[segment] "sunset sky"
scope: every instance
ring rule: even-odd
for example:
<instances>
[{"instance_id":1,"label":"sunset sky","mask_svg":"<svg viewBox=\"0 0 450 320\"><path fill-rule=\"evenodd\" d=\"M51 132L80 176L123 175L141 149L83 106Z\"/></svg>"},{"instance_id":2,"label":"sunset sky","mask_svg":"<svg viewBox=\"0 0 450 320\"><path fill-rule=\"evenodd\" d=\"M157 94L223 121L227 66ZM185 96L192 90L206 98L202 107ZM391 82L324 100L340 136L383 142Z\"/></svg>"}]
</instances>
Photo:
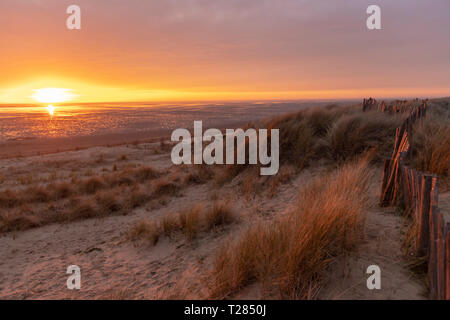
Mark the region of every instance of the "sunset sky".
<instances>
[{"instance_id":1,"label":"sunset sky","mask_svg":"<svg viewBox=\"0 0 450 320\"><path fill-rule=\"evenodd\" d=\"M365 96L398 97L450 96L450 0L209 0L0 0L0 103L32 103L33 90L41 88L66 88L75 95L74 102L190 100L340 98L360 98ZM369 31L366 27L366 10L369 4L378 4L382 9L382 30ZM80 5L82 12L82 30L66 30L66 7L72 4Z\"/></svg>"}]
</instances>

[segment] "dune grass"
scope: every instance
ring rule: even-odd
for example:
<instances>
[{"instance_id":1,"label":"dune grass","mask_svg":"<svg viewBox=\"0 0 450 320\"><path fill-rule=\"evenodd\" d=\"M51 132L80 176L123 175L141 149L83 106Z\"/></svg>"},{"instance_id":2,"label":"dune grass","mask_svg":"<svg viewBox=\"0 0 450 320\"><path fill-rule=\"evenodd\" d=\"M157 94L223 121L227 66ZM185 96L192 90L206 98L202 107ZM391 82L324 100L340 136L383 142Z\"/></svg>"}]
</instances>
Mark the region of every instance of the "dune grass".
<instances>
[{"instance_id":1,"label":"dune grass","mask_svg":"<svg viewBox=\"0 0 450 320\"><path fill-rule=\"evenodd\" d=\"M144 204L152 199L163 196L167 193L170 195L179 190L179 186L174 183L169 176L162 187L156 180L162 173L150 167L146 166L133 169L127 168L110 174L94 175L88 178L74 179L70 183L66 181L46 184L39 184L16 190L6 189L0 191L0 208L8 210L0 210L0 232L20 231L56 222L72 221L116 215L126 214L131 210ZM153 180L157 193L153 195L151 186L147 184Z\"/></svg>"},{"instance_id":2,"label":"dune grass","mask_svg":"<svg viewBox=\"0 0 450 320\"><path fill-rule=\"evenodd\" d=\"M331 105L326 107L311 108L265 120L257 124L250 124L243 128L244 130L249 127L273 129L279 129L280 159L281 166L290 165L300 170L317 163L321 165L335 166L358 158L369 150L373 150L373 156L372 161L379 162L383 159L389 157L394 143L395 130L401 123L404 115L392 115L375 111L363 112L360 105L346 106L339 106ZM220 186L230 181L250 166L247 165L225 165L215 170L214 181Z\"/></svg>"},{"instance_id":3,"label":"dune grass","mask_svg":"<svg viewBox=\"0 0 450 320\"><path fill-rule=\"evenodd\" d=\"M450 186L449 180L450 174L450 110L448 105L437 104L433 104L428 108L427 116L414 126L411 138L411 150L409 156L410 163L416 168L421 171L437 174L440 180L440 186L448 190Z\"/></svg>"},{"instance_id":4,"label":"dune grass","mask_svg":"<svg viewBox=\"0 0 450 320\"><path fill-rule=\"evenodd\" d=\"M214 201L210 207L202 203L196 204L185 210L167 215L159 219L150 221L143 220L130 228L128 237L130 240L149 239L152 245L157 244L152 240L163 236L171 238L179 234L183 234L188 242L195 239L200 232L208 232L233 223L237 221L234 214L233 209L229 202L219 201Z\"/></svg>"},{"instance_id":5,"label":"dune grass","mask_svg":"<svg viewBox=\"0 0 450 320\"><path fill-rule=\"evenodd\" d=\"M364 221L364 209L367 204L367 191L370 173L367 159L356 163L348 164L331 173L318 177L308 184L299 194L298 206L286 216L273 221L252 226L236 240L229 240L217 254L211 274L211 298L224 298L229 297L244 287L256 281L261 285L263 296L293 299L314 298L321 286L322 273L334 258L358 245L360 239Z\"/></svg>"}]
</instances>

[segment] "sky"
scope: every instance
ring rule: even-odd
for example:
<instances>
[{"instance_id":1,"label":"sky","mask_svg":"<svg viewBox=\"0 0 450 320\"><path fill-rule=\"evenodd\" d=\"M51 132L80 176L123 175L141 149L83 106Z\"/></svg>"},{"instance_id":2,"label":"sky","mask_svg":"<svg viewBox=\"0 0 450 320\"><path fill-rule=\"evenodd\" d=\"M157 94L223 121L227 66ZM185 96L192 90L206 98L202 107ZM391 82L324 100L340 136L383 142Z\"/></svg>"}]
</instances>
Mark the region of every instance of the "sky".
<instances>
[{"instance_id":1,"label":"sky","mask_svg":"<svg viewBox=\"0 0 450 320\"><path fill-rule=\"evenodd\" d=\"M117 101L229 100L330 99L375 97L399 97L450 96L450 0L166 0L0 0L0 103L31 103L34 90L41 88L65 88L73 92L73 101L84 102ZM66 25L66 7L75 3L81 7L81 30L67 30ZM368 30L366 26L367 7L374 3L381 7L382 30Z\"/></svg>"}]
</instances>

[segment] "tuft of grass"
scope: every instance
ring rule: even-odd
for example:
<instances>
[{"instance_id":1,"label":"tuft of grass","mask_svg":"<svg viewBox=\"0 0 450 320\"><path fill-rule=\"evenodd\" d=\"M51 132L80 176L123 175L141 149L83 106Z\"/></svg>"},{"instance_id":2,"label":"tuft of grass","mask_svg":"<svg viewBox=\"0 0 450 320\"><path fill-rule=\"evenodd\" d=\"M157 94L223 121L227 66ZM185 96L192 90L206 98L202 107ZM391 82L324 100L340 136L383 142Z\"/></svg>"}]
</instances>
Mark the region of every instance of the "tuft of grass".
<instances>
[{"instance_id":1,"label":"tuft of grass","mask_svg":"<svg viewBox=\"0 0 450 320\"><path fill-rule=\"evenodd\" d=\"M215 201L212 206L212 208L205 213L205 220L207 229L209 230L219 226L227 225L235 221L235 216L232 209L230 202L222 201Z\"/></svg>"},{"instance_id":2,"label":"tuft of grass","mask_svg":"<svg viewBox=\"0 0 450 320\"><path fill-rule=\"evenodd\" d=\"M29 185L33 183L33 176L30 174L26 175L22 175L18 177L19 182L23 185Z\"/></svg>"},{"instance_id":3,"label":"tuft of grass","mask_svg":"<svg viewBox=\"0 0 450 320\"><path fill-rule=\"evenodd\" d=\"M180 187L175 183L165 178L161 178L161 179L156 180L153 186L153 194L156 196L174 196L178 194L180 190Z\"/></svg>"},{"instance_id":4,"label":"tuft of grass","mask_svg":"<svg viewBox=\"0 0 450 320\"><path fill-rule=\"evenodd\" d=\"M176 215L168 215L164 217L163 217L161 221L161 224L162 230L164 234L165 235L169 237L174 233L178 231L182 230L182 226L180 222L180 221Z\"/></svg>"},{"instance_id":5,"label":"tuft of grass","mask_svg":"<svg viewBox=\"0 0 450 320\"><path fill-rule=\"evenodd\" d=\"M217 254L211 274L211 298L225 298L256 281L260 283L264 296L277 296L290 299L301 299L314 298L321 285L323 271L328 267L331 261L343 253L354 248L359 243L364 221L364 211L367 201L367 190L370 173L366 160L353 164L348 164L337 170L316 179L307 185L300 193L297 208L281 218L271 222L262 223L251 227L236 240L227 242Z\"/></svg>"},{"instance_id":6,"label":"tuft of grass","mask_svg":"<svg viewBox=\"0 0 450 320\"><path fill-rule=\"evenodd\" d=\"M286 165L281 167L277 175L270 177L269 184L269 188L267 192L267 194L269 198L273 198L275 196L278 189L280 185L285 184L291 181L295 176L296 172L295 167L294 167L290 165Z\"/></svg>"},{"instance_id":7,"label":"tuft of grass","mask_svg":"<svg viewBox=\"0 0 450 320\"><path fill-rule=\"evenodd\" d=\"M146 167L141 167L136 170L135 173L135 177L136 181L143 182L156 178L160 176L159 172L149 166L144 166Z\"/></svg>"},{"instance_id":8,"label":"tuft of grass","mask_svg":"<svg viewBox=\"0 0 450 320\"><path fill-rule=\"evenodd\" d=\"M203 205L199 204L193 206L187 210L180 212L178 216L179 223L184 233L187 240L190 241L197 237L197 235L201 228L201 215L203 211Z\"/></svg>"},{"instance_id":9,"label":"tuft of grass","mask_svg":"<svg viewBox=\"0 0 450 320\"><path fill-rule=\"evenodd\" d=\"M0 192L0 207L7 208L11 208L21 203L21 200L16 192L9 189L7 189Z\"/></svg>"},{"instance_id":10,"label":"tuft of grass","mask_svg":"<svg viewBox=\"0 0 450 320\"><path fill-rule=\"evenodd\" d=\"M53 187L54 191L54 196L55 194L56 199L63 199L68 197L73 194L74 190L72 188L71 184L64 182L62 182Z\"/></svg>"},{"instance_id":11,"label":"tuft of grass","mask_svg":"<svg viewBox=\"0 0 450 320\"><path fill-rule=\"evenodd\" d=\"M201 184L205 183L210 180L214 177L214 173L213 169L209 166L204 164L200 165L195 165L187 174L184 178L184 183L188 185L191 184Z\"/></svg>"},{"instance_id":12,"label":"tuft of grass","mask_svg":"<svg viewBox=\"0 0 450 320\"><path fill-rule=\"evenodd\" d=\"M97 205L100 217L101 216L105 216L117 213L123 209L123 205L119 200L119 195L114 193L110 190L106 191L100 192L95 195L95 200L97 201Z\"/></svg>"},{"instance_id":13,"label":"tuft of grass","mask_svg":"<svg viewBox=\"0 0 450 320\"><path fill-rule=\"evenodd\" d=\"M132 209L136 208L141 206L147 202L151 199L151 197L150 193L145 191L144 188L139 185L137 185L131 189L131 193L129 197L127 199L128 206Z\"/></svg>"},{"instance_id":14,"label":"tuft of grass","mask_svg":"<svg viewBox=\"0 0 450 320\"><path fill-rule=\"evenodd\" d=\"M150 242L152 245L156 245L161 235L161 229L159 225L155 222L150 222L143 220L133 225L127 234L128 238L133 241L144 239Z\"/></svg>"},{"instance_id":15,"label":"tuft of grass","mask_svg":"<svg viewBox=\"0 0 450 320\"><path fill-rule=\"evenodd\" d=\"M92 177L84 181L81 187L82 187L83 191L89 194L95 193L97 191L105 187L105 183L102 177L96 176L97 177Z\"/></svg>"},{"instance_id":16,"label":"tuft of grass","mask_svg":"<svg viewBox=\"0 0 450 320\"><path fill-rule=\"evenodd\" d=\"M308 166L309 162L315 157L315 151L318 140L314 135L315 129L310 122L307 116L309 114L305 111L301 111L296 113L273 119L268 125L268 129L279 129L280 153L280 161L291 163L301 168Z\"/></svg>"},{"instance_id":17,"label":"tuft of grass","mask_svg":"<svg viewBox=\"0 0 450 320\"><path fill-rule=\"evenodd\" d=\"M369 150L376 147L378 150L376 158L380 159L390 153L393 147L395 133L395 129L401 124L401 118L397 116L392 116L381 113L375 112L358 113L346 115L338 119L333 125L327 134L325 143L328 151L328 156L331 160L338 161L343 161L352 160Z\"/></svg>"},{"instance_id":18,"label":"tuft of grass","mask_svg":"<svg viewBox=\"0 0 450 320\"><path fill-rule=\"evenodd\" d=\"M47 202L51 199L51 195L48 189L42 186L36 186L29 188L27 191L27 195L29 196L29 200L32 202L40 202L42 203Z\"/></svg>"},{"instance_id":19,"label":"tuft of grass","mask_svg":"<svg viewBox=\"0 0 450 320\"><path fill-rule=\"evenodd\" d=\"M6 211L0 213L0 232L10 232L33 228L40 226L40 222L38 218L34 215L34 211L30 207L26 206L22 206L14 211L10 211L6 212Z\"/></svg>"},{"instance_id":20,"label":"tuft of grass","mask_svg":"<svg viewBox=\"0 0 450 320\"><path fill-rule=\"evenodd\" d=\"M432 116L415 126L411 140L412 161L414 166L419 170L433 173L446 178L450 176L450 121L445 122Z\"/></svg>"},{"instance_id":21,"label":"tuft of grass","mask_svg":"<svg viewBox=\"0 0 450 320\"><path fill-rule=\"evenodd\" d=\"M68 213L67 220L72 221L85 219L92 218L98 216L98 211L96 207L94 202L90 199L84 199L80 200L74 199L72 201L76 203L73 207Z\"/></svg>"}]
</instances>

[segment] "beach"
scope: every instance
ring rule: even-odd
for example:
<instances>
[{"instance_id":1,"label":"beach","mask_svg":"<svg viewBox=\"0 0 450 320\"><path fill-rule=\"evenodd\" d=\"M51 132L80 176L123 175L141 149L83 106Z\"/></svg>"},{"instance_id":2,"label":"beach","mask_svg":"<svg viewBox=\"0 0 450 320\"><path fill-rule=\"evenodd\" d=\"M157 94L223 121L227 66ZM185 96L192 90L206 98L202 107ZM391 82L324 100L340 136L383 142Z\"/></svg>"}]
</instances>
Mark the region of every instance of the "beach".
<instances>
[{"instance_id":1,"label":"beach","mask_svg":"<svg viewBox=\"0 0 450 320\"><path fill-rule=\"evenodd\" d=\"M364 158L355 163L362 153L354 139L364 139L370 146L375 140L367 124L354 132L354 138L346 135L340 143L352 141L350 145L336 149L342 157L341 149L359 156L340 164L342 169L337 168L333 153L324 158L323 147L316 145L318 154L313 157L304 152L310 149L303 141L297 155L286 143L307 138L303 135L293 136L285 131L287 125L297 127L319 118L323 121L336 121L332 117L348 118L361 119L382 130L388 130L387 141L391 139L392 129L402 118L374 112L364 115L361 105L312 108L261 120L260 125L282 127L280 142L282 166L275 176L260 176L258 167L172 165L170 153L174 143L162 137L144 139L139 135L117 135L117 140L105 137L74 137L71 144L63 136L46 145L42 144L33 149L33 140L15 141L16 146L0 160L0 204L2 212L0 220L0 298L7 299L206 299L212 298L259 299L280 297L274 287L254 280L227 290L219 281L219 272L230 272L225 265L220 265L220 257L239 250L239 240L251 236L252 229L269 230L302 209L301 198L313 201L310 206L322 206L322 214L335 214L333 207L342 201L337 198L334 202L307 195L315 188L323 188L324 197L339 197L339 192L350 192L345 198L350 197L365 222L354 226L355 233L345 254L338 254L326 268L320 270L321 279L313 293L315 299L426 299L423 279L409 269L410 259L402 253L405 220L392 208L379 208L378 202L382 168L380 163L369 164ZM367 291L363 269L374 262L384 271L383 291ZM68 290L66 284L68 266L80 266L82 281L81 290ZM362 186L343 185L339 176L360 175ZM448 209L450 196L443 189L440 206ZM340 129L335 125L328 141L330 149L336 143L333 137ZM23 147L30 147L29 154L23 153L20 157L12 156ZM319 139L311 133L308 139ZM285 237L292 232L285 229ZM262 238L258 242L264 243L268 239ZM230 274L227 281L235 277Z\"/></svg>"}]
</instances>

